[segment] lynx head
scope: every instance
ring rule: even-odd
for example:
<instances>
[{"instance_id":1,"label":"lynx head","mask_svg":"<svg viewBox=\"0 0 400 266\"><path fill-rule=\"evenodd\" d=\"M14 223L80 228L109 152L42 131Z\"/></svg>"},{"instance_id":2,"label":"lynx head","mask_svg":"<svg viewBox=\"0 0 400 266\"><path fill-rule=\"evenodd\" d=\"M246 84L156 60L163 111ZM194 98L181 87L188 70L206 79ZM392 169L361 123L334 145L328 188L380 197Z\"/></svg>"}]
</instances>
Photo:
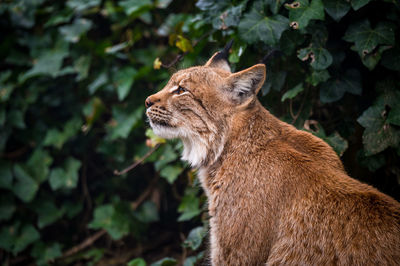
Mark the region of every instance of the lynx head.
<instances>
[{"instance_id":1,"label":"lynx head","mask_svg":"<svg viewBox=\"0 0 400 266\"><path fill-rule=\"evenodd\" d=\"M232 122L232 118L236 113L246 111L256 100L256 95L260 89L265 79L266 73L264 64L259 64L237 73L231 73L227 58L229 48L214 54L204 66L197 66L179 71L173 75L165 87L157 93L148 97L145 102L147 109L146 113L153 131L162 138L179 138L183 141L184 147L182 159L187 161L193 166L198 167L213 163L218 158L222 151Z\"/></svg>"}]
</instances>

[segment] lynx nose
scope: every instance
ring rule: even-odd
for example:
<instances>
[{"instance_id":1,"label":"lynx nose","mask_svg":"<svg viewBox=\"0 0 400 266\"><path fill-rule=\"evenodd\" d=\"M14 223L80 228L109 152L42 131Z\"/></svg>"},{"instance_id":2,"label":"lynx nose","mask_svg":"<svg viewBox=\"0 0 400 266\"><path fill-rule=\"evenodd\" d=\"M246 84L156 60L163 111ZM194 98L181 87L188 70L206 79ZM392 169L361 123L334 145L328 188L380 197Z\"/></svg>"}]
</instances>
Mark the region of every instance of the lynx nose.
<instances>
[{"instance_id":1,"label":"lynx nose","mask_svg":"<svg viewBox=\"0 0 400 266\"><path fill-rule=\"evenodd\" d=\"M149 96L145 101L145 107L148 108L154 104L151 100Z\"/></svg>"}]
</instances>

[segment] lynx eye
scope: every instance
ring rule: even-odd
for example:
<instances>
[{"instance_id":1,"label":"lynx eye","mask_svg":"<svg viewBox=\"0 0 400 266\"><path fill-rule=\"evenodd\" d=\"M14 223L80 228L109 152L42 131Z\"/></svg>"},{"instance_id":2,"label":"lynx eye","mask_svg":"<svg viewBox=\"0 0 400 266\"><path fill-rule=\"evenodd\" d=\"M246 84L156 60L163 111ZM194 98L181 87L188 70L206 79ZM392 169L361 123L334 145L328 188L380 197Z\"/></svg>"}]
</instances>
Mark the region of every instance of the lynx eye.
<instances>
[{"instance_id":1,"label":"lynx eye","mask_svg":"<svg viewBox=\"0 0 400 266\"><path fill-rule=\"evenodd\" d=\"M187 91L186 89L180 86L178 86L178 88L171 93L179 95Z\"/></svg>"}]
</instances>

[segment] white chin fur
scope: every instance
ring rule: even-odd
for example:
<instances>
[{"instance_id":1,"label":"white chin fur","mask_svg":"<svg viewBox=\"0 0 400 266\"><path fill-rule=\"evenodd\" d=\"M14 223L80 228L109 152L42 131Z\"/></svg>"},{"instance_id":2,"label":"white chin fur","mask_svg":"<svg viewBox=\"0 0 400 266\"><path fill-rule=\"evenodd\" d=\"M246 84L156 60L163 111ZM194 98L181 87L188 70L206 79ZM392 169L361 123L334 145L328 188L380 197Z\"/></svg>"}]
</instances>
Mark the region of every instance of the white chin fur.
<instances>
[{"instance_id":1,"label":"white chin fur","mask_svg":"<svg viewBox=\"0 0 400 266\"><path fill-rule=\"evenodd\" d=\"M202 162L203 162L207 155L207 145L201 141L198 137L194 137L188 134L186 130L182 130L181 128L177 128L167 127L155 124L150 121L150 124L155 134L160 137L168 139L179 138L183 141L184 147L181 158L189 163L192 167L196 167L200 166Z\"/></svg>"},{"instance_id":2,"label":"white chin fur","mask_svg":"<svg viewBox=\"0 0 400 266\"><path fill-rule=\"evenodd\" d=\"M150 121L151 128L152 128L154 133L158 136L162 138L169 139L177 138L180 136L179 132L180 130L176 128L168 127L155 124Z\"/></svg>"}]
</instances>

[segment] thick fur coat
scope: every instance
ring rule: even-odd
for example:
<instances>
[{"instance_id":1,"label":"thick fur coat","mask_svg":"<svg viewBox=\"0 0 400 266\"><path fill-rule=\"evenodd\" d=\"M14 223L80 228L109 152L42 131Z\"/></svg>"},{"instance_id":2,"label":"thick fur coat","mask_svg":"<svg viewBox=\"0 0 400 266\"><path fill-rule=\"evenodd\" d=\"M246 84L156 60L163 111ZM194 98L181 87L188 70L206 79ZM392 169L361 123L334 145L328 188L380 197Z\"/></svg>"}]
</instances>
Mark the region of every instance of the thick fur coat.
<instances>
[{"instance_id":1,"label":"thick fur coat","mask_svg":"<svg viewBox=\"0 0 400 266\"><path fill-rule=\"evenodd\" d=\"M185 146L182 157L198 169L200 181L209 199L211 265L400 265L400 203L368 185L363 184L347 175L339 158L329 145L320 139L279 120L267 111L258 101L256 95L264 82L266 73L265 66L260 64L236 73L231 73L229 66L220 53L216 53L205 65L182 70L173 75L166 87L146 100L147 112L151 126L157 135L167 138L180 138Z\"/></svg>"}]
</instances>

